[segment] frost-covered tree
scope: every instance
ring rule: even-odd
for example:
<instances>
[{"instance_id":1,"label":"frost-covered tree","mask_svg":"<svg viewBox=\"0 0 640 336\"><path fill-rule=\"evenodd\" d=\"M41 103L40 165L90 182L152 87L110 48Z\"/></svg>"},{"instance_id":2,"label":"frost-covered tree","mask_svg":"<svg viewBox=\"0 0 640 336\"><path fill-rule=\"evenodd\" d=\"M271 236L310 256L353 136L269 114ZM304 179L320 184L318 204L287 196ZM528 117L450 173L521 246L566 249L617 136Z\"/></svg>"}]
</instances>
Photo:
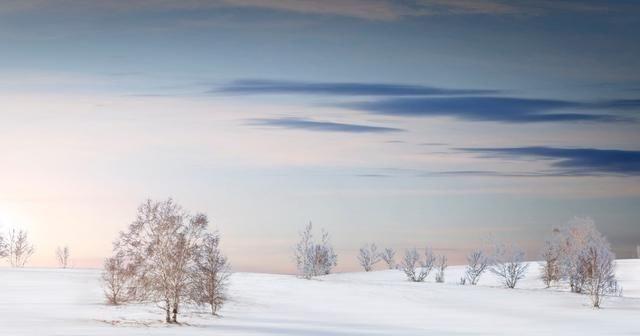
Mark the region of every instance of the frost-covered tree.
<instances>
[{"instance_id":1,"label":"frost-covered tree","mask_svg":"<svg viewBox=\"0 0 640 336\"><path fill-rule=\"evenodd\" d=\"M192 274L192 284L191 293L192 301L197 304L209 306L213 315L217 315L217 312L227 298L226 291L228 279L230 275L230 266L226 258L222 253L219 246L220 240L219 234L217 233L207 233L197 251L194 267Z\"/></svg>"},{"instance_id":2,"label":"frost-covered tree","mask_svg":"<svg viewBox=\"0 0 640 336\"><path fill-rule=\"evenodd\" d=\"M592 219L575 217L569 223L561 227L554 229L554 234L558 235L560 253L559 264L562 277L568 281L572 292L581 293L588 275L584 267L584 253L592 244L601 245L606 240L596 228Z\"/></svg>"},{"instance_id":3,"label":"frost-covered tree","mask_svg":"<svg viewBox=\"0 0 640 336\"><path fill-rule=\"evenodd\" d=\"M500 243L496 243L496 244L492 258L492 263L489 268L492 273L494 273L507 288L515 288L518 281L524 278L528 269L528 265L524 261L525 252L520 249L512 245L508 247L504 244Z\"/></svg>"},{"instance_id":4,"label":"frost-covered tree","mask_svg":"<svg viewBox=\"0 0 640 336\"><path fill-rule=\"evenodd\" d=\"M401 270L404 272L408 280L415 282L423 282L433 268L435 260L435 257L429 248L425 248L425 260L422 261L419 253L416 248L405 250L405 254L400 265Z\"/></svg>"},{"instance_id":5,"label":"frost-covered tree","mask_svg":"<svg viewBox=\"0 0 640 336\"><path fill-rule=\"evenodd\" d=\"M599 307L603 296L607 295L616 294L619 289L614 275L615 257L606 238L598 231L593 220L586 218L580 218L576 217L563 226L554 229L552 235L553 248L557 250L560 277L568 282L572 291L578 293L586 293L591 297L594 307Z\"/></svg>"},{"instance_id":6,"label":"frost-covered tree","mask_svg":"<svg viewBox=\"0 0 640 336\"><path fill-rule=\"evenodd\" d=\"M300 239L294 248L294 254L298 275L306 279L310 279L315 276L325 275L330 273L333 268L337 265L337 256L330 242L329 236L327 232L322 229L320 241L316 243L313 236L313 226L310 222L300 234Z\"/></svg>"},{"instance_id":7,"label":"frost-covered tree","mask_svg":"<svg viewBox=\"0 0 640 336\"><path fill-rule=\"evenodd\" d=\"M557 235L554 235L554 237L545 241L541 254L543 261L540 266L541 278L545 284L547 288L551 286L552 283L555 283L561 280L560 264L560 254L561 248L558 242L558 239L555 239Z\"/></svg>"},{"instance_id":8,"label":"frost-covered tree","mask_svg":"<svg viewBox=\"0 0 640 336\"><path fill-rule=\"evenodd\" d=\"M139 207L136 220L122 233L114 245L114 251L116 255L122 255L124 261L131 264L124 267L134 269L135 296L136 300L154 302L164 310L166 323L176 323L181 304L190 299L191 295L191 283L193 267L199 246L203 238L208 222L207 216L203 214L190 215L172 200L168 200L159 202L148 200Z\"/></svg>"},{"instance_id":9,"label":"frost-covered tree","mask_svg":"<svg viewBox=\"0 0 640 336\"><path fill-rule=\"evenodd\" d=\"M585 273L584 290L588 293L595 308L599 308L603 297L606 295L616 293L618 288L614 273L615 269L615 257L611 250L607 241L598 239L589 243L588 247L583 251L581 256L583 272Z\"/></svg>"},{"instance_id":10,"label":"frost-covered tree","mask_svg":"<svg viewBox=\"0 0 640 336\"><path fill-rule=\"evenodd\" d=\"M57 247L56 252L56 257L59 267L64 268L66 269L69 265L69 261L70 253L68 246L65 245L64 247Z\"/></svg>"},{"instance_id":11,"label":"frost-covered tree","mask_svg":"<svg viewBox=\"0 0 640 336\"><path fill-rule=\"evenodd\" d=\"M436 273L435 278L437 283L443 283L445 280L445 271L448 265L447 262L447 258L445 255L441 255L436 258Z\"/></svg>"},{"instance_id":12,"label":"frost-covered tree","mask_svg":"<svg viewBox=\"0 0 640 336\"><path fill-rule=\"evenodd\" d=\"M28 234L26 230L17 230L13 228L9 230L7 246L8 256L11 266L20 268L25 266L29 259L35 251L34 246L30 242L28 238Z\"/></svg>"},{"instance_id":13,"label":"frost-covered tree","mask_svg":"<svg viewBox=\"0 0 640 336\"><path fill-rule=\"evenodd\" d=\"M486 270L490 263L489 259L486 255L482 250L477 249L473 251L467 256L467 260L468 264L466 268L465 276L468 281L471 285L475 285L479 282L480 277Z\"/></svg>"},{"instance_id":14,"label":"frost-covered tree","mask_svg":"<svg viewBox=\"0 0 640 336\"><path fill-rule=\"evenodd\" d=\"M378 263L381 259L381 255L378 251L378 249L375 243L370 244L366 244L359 249L358 260L360 264L366 272L371 271L376 263Z\"/></svg>"},{"instance_id":15,"label":"frost-covered tree","mask_svg":"<svg viewBox=\"0 0 640 336\"><path fill-rule=\"evenodd\" d=\"M388 268L389 269L393 269L397 268L397 266L395 262L395 250L391 248L385 248L385 250L381 253L381 257L383 261L387 264Z\"/></svg>"}]
</instances>

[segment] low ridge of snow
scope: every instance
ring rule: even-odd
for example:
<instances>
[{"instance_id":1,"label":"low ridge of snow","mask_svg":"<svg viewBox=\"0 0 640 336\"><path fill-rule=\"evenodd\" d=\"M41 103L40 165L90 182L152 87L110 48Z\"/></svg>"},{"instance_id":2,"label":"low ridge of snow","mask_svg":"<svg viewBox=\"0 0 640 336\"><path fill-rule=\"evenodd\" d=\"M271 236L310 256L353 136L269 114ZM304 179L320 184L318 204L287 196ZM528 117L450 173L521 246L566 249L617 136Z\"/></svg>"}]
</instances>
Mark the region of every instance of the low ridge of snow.
<instances>
[{"instance_id":1,"label":"low ridge of snow","mask_svg":"<svg viewBox=\"0 0 640 336\"><path fill-rule=\"evenodd\" d=\"M176 335L337 335L520 335L640 335L640 260L619 260L616 274L624 291L624 297L608 297L600 310L591 309L588 297L567 292L565 288L545 289L539 278L538 265L533 263L527 276L516 289L504 289L490 273L484 274L478 286L456 285L465 270L461 265L447 268L446 283L434 283L432 273L425 283L408 283L401 271L389 270L366 273L339 273L312 280L299 279L293 276L251 273L234 273L230 283L230 300L221 312L222 317L213 317L204 310L193 307L181 315L182 325L167 325L162 322L162 311L153 305L105 306L98 270L70 269L0 269L0 335Z\"/></svg>"}]
</instances>

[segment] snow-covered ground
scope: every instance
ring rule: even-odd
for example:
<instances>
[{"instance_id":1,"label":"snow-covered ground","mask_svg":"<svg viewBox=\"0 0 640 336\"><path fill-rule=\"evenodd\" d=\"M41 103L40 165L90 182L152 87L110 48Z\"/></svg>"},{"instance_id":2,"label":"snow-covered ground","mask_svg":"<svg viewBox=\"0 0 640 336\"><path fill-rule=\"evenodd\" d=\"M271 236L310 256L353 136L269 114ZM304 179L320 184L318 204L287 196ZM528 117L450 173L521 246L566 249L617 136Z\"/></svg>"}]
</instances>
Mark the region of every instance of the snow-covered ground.
<instances>
[{"instance_id":1,"label":"snow-covered ground","mask_svg":"<svg viewBox=\"0 0 640 336\"><path fill-rule=\"evenodd\" d=\"M515 290L501 288L490 274L485 274L478 286L460 286L456 284L463 272L463 267L449 267L445 284L434 283L432 274L425 283L408 283L400 271L380 271L368 273L341 273L310 281L284 275L237 273L232 276L230 289L231 301L221 310L222 317L216 318L196 309L182 315L183 326L167 325L161 322L162 312L153 306L132 305L116 307L104 305L98 270L67 269L0 269L0 335L220 335L526 335L640 335L640 260L619 260L617 273L624 290L624 297L607 298L601 310L590 309L588 297L565 292L560 289L544 289L538 277L537 265L532 266L527 279Z\"/></svg>"}]
</instances>

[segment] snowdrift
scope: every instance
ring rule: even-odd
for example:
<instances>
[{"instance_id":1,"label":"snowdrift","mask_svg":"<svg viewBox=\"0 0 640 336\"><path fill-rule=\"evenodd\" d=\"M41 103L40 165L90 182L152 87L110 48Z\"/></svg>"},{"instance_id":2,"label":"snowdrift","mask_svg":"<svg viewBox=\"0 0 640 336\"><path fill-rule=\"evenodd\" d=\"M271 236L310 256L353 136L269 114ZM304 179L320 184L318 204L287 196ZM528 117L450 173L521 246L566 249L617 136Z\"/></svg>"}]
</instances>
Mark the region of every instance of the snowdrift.
<instances>
[{"instance_id":1,"label":"snowdrift","mask_svg":"<svg viewBox=\"0 0 640 336\"><path fill-rule=\"evenodd\" d=\"M298 279L294 276L250 273L237 273L232 276L230 286L231 301L221 310L221 317L208 316L206 309L186 308L181 317L182 325L165 325L162 321L162 312L152 305L131 305L114 307L105 305L99 279L100 270L65 269L0 269L0 334L7 335L208 335L520 335L640 335L640 260L618 260L617 276L624 290L624 297L608 297L600 310L591 309L588 296L569 293L563 288L545 289L538 277L538 265L533 263L527 276L516 289L505 289L487 272L476 287L456 285L464 271L462 266L450 267L446 273L446 283L435 283L431 274L425 283L408 283L400 271L389 270L366 273L342 273L311 280Z\"/></svg>"}]
</instances>

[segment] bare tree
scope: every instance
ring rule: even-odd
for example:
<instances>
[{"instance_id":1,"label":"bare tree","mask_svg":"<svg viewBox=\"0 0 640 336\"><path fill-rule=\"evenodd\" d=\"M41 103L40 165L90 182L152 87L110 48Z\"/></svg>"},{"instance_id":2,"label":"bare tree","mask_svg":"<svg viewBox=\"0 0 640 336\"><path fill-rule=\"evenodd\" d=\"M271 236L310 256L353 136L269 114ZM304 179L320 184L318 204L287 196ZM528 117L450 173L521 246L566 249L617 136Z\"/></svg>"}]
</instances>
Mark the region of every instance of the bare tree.
<instances>
[{"instance_id":1,"label":"bare tree","mask_svg":"<svg viewBox=\"0 0 640 336\"><path fill-rule=\"evenodd\" d=\"M388 268L389 269L393 269L397 268L397 266L395 262L395 250L391 248L385 248L385 250L381 253L381 257L383 261L387 264Z\"/></svg>"},{"instance_id":2,"label":"bare tree","mask_svg":"<svg viewBox=\"0 0 640 336\"><path fill-rule=\"evenodd\" d=\"M495 247L495 251L492 259L493 263L489 268L491 272L496 274L506 288L515 288L518 281L524 278L528 269L528 265L524 261L525 252L520 249L512 245L513 246L508 247L498 242Z\"/></svg>"},{"instance_id":3,"label":"bare tree","mask_svg":"<svg viewBox=\"0 0 640 336\"><path fill-rule=\"evenodd\" d=\"M8 250L8 245L2 233L0 233L0 259L3 258L7 257L9 253Z\"/></svg>"},{"instance_id":4,"label":"bare tree","mask_svg":"<svg viewBox=\"0 0 640 336\"><path fill-rule=\"evenodd\" d=\"M148 200L139 207L136 220L130 225L127 231L121 233L119 238L114 245L115 255L122 254L125 261L132 264L131 266L135 271L134 279L135 283L137 300L155 302L164 310L166 323L176 323L181 303L190 298L190 289L191 273L198 248L208 224L207 216L203 214L190 215L172 200L159 202Z\"/></svg>"},{"instance_id":5,"label":"bare tree","mask_svg":"<svg viewBox=\"0 0 640 336\"><path fill-rule=\"evenodd\" d=\"M375 264L381 260L381 256L379 252L375 243L367 244L359 249L358 261L365 271L368 272L372 270Z\"/></svg>"},{"instance_id":6,"label":"bare tree","mask_svg":"<svg viewBox=\"0 0 640 336\"><path fill-rule=\"evenodd\" d=\"M445 282L445 271L448 265L447 264L447 257L444 255L442 255L437 257L436 262L436 282L441 283Z\"/></svg>"},{"instance_id":7,"label":"bare tree","mask_svg":"<svg viewBox=\"0 0 640 336\"><path fill-rule=\"evenodd\" d=\"M586 279L584 283L584 288L591 298L592 303L594 308L599 308L604 296L608 294L614 294L618 288L614 273L615 269L615 256L611 251L609 245L606 241L599 240L592 242L589 246L582 254L583 266L586 273Z\"/></svg>"},{"instance_id":8,"label":"bare tree","mask_svg":"<svg viewBox=\"0 0 640 336\"><path fill-rule=\"evenodd\" d=\"M118 305L135 299L135 284L133 283L135 274L134 264L130 263L126 263L123 254L117 254L112 257L105 259L104 264L104 268L102 274L102 278L104 293L108 303L114 305Z\"/></svg>"},{"instance_id":9,"label":"bare tree","mask_svg":"<svg viewBox=\"0 0 640 336\"><path fill-rule=\"evenodd\" d=\"M297 267L298 275L306 279L309 279L314 276L313 262L313 258L312 254L313 250L314 242L313 243L312 223L309 223L304 230L299 233L300 238L294 249L294 255Z\"/></svg>"},{"instance_id":10,"label":"bare tree","mask_svg":"<svg viewBox=\"0 0 640 336\"><path fill-rule=\"evenodd\" d=\"M33 246L29 241L27 231L23 230L17 230L13 228L9 230L8 239L9 237L7 250L11 266L20 268L25 266L29 259L33 254L35 250Z\"/></svg>"},{"instance_id":11,"label":"bare tree","mask_svg":"<svg viewBox=\"0 0 640 336\"><path fill-rule=\"evenodd\" d=\"M60 267L65 269L69 266L69 262L70 252L68 246L65 245L64 247L57 247L56 252L56 258Z\"/></svg>"},{"instance_id":12,"label":"bare tree","mask_svg":"<svg viewBox=\"0 0 640 336\"><path fill-rule=\"evenodd\" d=\"M482 250L474 250L467 256L467 260L468 264L467 266L465 275L471 285L475 285L479 282L480 277L486 270L489 265L489 260Z\"/></svg>"},{"instance_id":13,"label":"bare tree","mask_svg":"<svg viewBox=\"0 0 640 336\"><path fill-rule=\"evenodd\" d=\"M640 245L637 245L637 258L640 258Z\"/></svg>"},{"instance_id":14,"label":"bare tree","mask_svg":"<svg viewBox=\"0 0 640 336\"><path fill-rule=\"evenodd\" d=\"M298 275L306 279L310 279L315 276L330 274L333 267L337 266L337 256L330 243L328 232L322 230L320 243L316 243L313 236L313 228L312 223L309 223L304 230L300 232L300 239L294 249L294 254Z\"/></svg>"},{"instance_id":15,"label":"bare tree","mask_svg":"<svg viewBox=\"0 0 640 336\"><path fill-rule=\"evenodd\" d=\"M430 273L433 268L435 264L436 257L431 248L427 247L425 249L425 259L421 266L426 273L425 278Z\"/></svg>"},{"instance_id":16,"label":"bare tree","mask_svg":"<svg viewBox=\"0 0 640 336\"><path fill-rule=\"evenodd\" d=\"M417 249L413 248L405 251L404 257L400 265L401 270L406 274L408 280L415 282L423 282L430 272L432 270L435 259L431 251L428 247L425 251L425 261L421 261L420 255Z\"/></svg>"},{"instance_id":17,"label":"bare tree","mask_svg":"<svg viewBox=\"0 0 640 336\"><path fill-rule=\"evenodd\" d=\"M209 306L213 315L217 315L217 312L227 298L226 292L227 282L230 275L230 266L226 258L222 253L219 247L220 238L218 232L206 234L201 245L198 249L192 277L193 286L191 291L192 301L198 304Z\"/></svg>"}]
</instances>

